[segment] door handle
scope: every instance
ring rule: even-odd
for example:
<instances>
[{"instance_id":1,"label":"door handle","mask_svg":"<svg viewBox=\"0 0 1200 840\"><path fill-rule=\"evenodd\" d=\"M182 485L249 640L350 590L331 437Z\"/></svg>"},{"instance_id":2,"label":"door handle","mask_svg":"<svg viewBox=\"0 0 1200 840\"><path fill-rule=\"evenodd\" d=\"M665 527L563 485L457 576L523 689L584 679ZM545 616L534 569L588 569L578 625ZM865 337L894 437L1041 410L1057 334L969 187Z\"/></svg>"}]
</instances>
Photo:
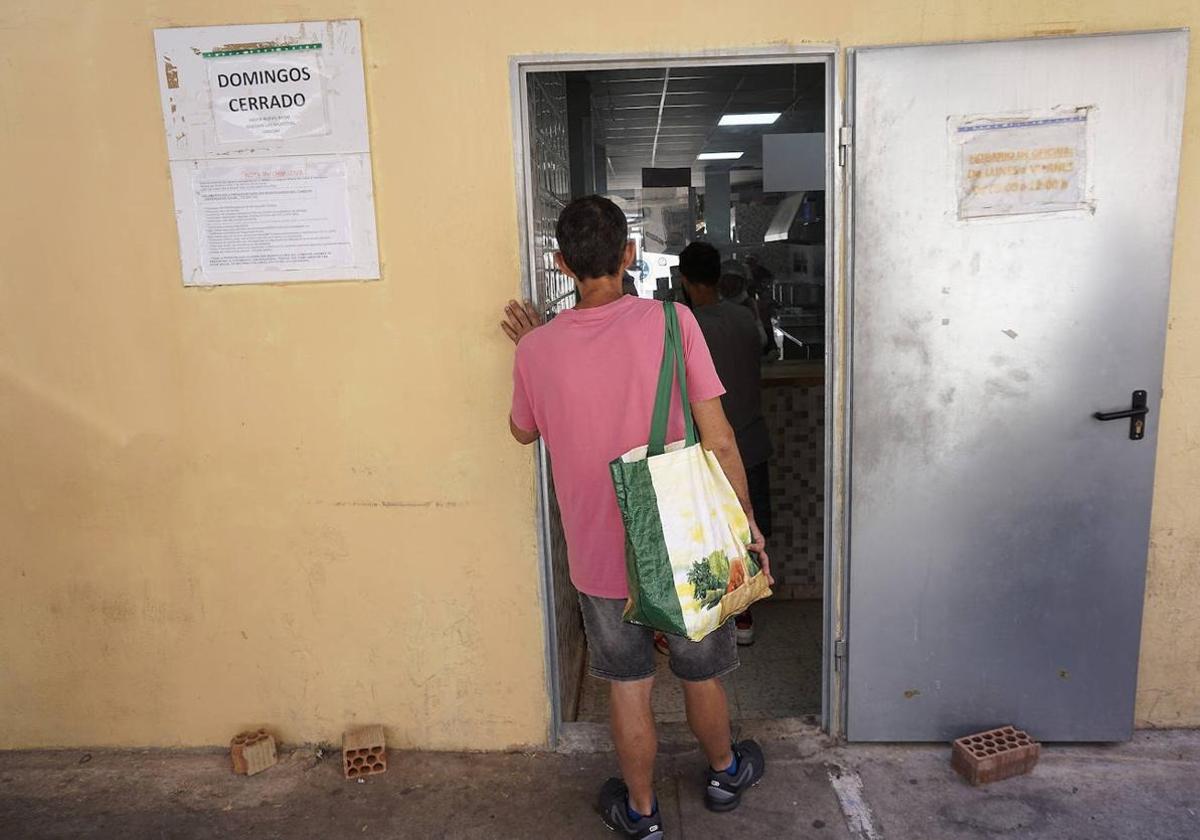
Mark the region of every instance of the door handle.
<instances>
[{"instance_id":1,"label":"door handle","mask_svg":"<svg viewBox=\"0 0 1200 840\"><path fill-rule=\"evenodd\" d=\"M1140 408L1133 408L1125 410L1113 412L1096 412L1093 416L1097 419L1103 421L1109 421L1128 418L1145 416L1150 410L1144 406Z\"/></svg>"},{"instance_id":2,"label":"door handle","mask_svg":"<svg viewBox=\"0 0 1200 840\"><path fill-rule=\"evenodd\" d=\"M1140 440L1144 438L1145 422L1145 416L1150 412L1147 403L1147 392L1143 390L1132 391L1131 405L1129 409L1111 412L1095 412L1092 417L1101 421L1109 421L1129 418L1130 422L1130 429L1129 436L1131 440Z\"/></svg>"}]
</instances>

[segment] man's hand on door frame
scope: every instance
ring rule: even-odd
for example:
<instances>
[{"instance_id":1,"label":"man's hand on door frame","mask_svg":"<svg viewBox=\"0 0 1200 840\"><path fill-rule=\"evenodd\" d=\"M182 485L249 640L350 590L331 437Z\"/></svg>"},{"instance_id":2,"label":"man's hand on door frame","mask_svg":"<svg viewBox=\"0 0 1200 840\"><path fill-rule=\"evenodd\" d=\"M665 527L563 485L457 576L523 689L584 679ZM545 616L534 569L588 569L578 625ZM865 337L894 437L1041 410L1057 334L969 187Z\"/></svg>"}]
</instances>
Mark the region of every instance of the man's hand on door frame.
<instances>
[{"instance_id":1,"label":"man's hand on door frame","mask_svg":"<svg viewBox=\"0 0 1200 840\"><path fill-rule=\"evenodd\" d=\"M534 329L542 325L543 321L540 314L528 300L521 303L511 299L505 307L505 320L500 323L501 327L514 344L518 344L522 338Z\"/></svg>"}]
</instances>

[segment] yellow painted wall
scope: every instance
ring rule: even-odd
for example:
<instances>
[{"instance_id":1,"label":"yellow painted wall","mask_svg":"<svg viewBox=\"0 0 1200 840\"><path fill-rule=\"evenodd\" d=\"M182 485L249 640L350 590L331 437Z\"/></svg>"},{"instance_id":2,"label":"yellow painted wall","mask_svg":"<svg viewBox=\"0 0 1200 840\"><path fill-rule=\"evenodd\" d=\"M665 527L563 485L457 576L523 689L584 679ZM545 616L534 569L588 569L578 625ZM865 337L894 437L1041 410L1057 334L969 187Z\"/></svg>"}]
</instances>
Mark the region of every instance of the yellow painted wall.
<instances>
[{"instance_id":1,"label":"yellow painted wall","mask_svg":"<svg viewBox=\"0 0 1200 840\"><path fill-rule=\"evenodd\" d=\"M807 41L853 44L1009 37L1042 33L1169 27L1200 24L1197 0L938 2L656 2L631 6L547 2L263 2L256 0L61 2L6 0L0 8L0 705L0 746L222 743L242 724L268 722L289 741L333 739L353 721L383 721L396 745L495 748L542 743L547 729L530 455L509 441L504 423L511 349L496 329L497 304L518 288L507 56L528 52L683 50ZM362 19L384 279L376 283L185 290L181 285L152 40L153 27L341 17ZM1199 62L1192 62L1138 715L1144 725L1200 725L1200 243Z\"/></svg>"}]
</instances>

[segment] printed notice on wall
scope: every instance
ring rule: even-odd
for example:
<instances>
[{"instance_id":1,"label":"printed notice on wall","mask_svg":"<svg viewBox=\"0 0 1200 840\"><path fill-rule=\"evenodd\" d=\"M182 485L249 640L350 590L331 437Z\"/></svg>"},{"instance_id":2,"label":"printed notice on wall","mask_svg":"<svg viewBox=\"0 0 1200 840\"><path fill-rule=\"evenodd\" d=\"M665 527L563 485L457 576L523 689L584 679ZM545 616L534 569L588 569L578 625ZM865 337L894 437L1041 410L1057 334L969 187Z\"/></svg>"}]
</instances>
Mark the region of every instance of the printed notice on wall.
<instances>
[{"instance_id":1,"label":"printed notice on wall","mask_svg":"<svg viewBox=\"0 0 1200 840\"><path fill-rule=\"evenodd\" d=\"M1012 215L1039 214L1093 209L1088 190L1088 109L1072 109L1030 115L962 118L951 122L951 132L957 156L957 216L961 220Z\"/></svg>"},{"instance_id":2,"label":"printed notice on wall","mask_svg":"<svg viewBox=\"0 0 1200 840\"><path fill-rule=\"evenodd\" d=\"M353 256L348 208L348 184L345 164L340 161L285 161L209 165L194 172L193 183L201 267L206 271L246 271L266 269L314 269L352 266Z\"/></svg>"},{"instance_id":3,"label":"printed notice on wall","mask_svg":"<svg viewBox=\"0 0 1200 840\"><path fill-rule=\"evenodd\" d=\"M208 60L208 74L213 103L212 108L218 138L222 143L278 138L308 137L328 133L328 123L324 106L320 60L320 43L240 50L213 51L202 54Z\"/></svg>"},{"instance_id":4,"label":"printed notice on wall","mask_svg":"<svg viewBox=\"0 0 1200 840\"><path fill-rule=\"evenodd\" d=\"M159 29L155 31L157 66L179 241L181 277L185 287L321 281L376 280L380 277L360 24L356 20L339 20Z\"/></svg>"}]
</instances>

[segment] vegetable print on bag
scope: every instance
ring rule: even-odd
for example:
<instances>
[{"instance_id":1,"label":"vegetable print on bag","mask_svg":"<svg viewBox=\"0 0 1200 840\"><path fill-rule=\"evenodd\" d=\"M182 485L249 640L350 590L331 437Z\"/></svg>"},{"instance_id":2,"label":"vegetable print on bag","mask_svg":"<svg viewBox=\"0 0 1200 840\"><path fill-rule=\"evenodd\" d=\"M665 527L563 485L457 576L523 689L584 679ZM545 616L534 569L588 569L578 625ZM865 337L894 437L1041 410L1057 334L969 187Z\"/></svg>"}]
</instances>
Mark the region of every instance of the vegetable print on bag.
<instances>
[{"instance_id":1,"label":"vegetable print on bag","mask_svg":"<svg viewBox=\"0 0 1200 840\"><path fill-rule=\"evenodd\" d=\"M609 464L626 532L626 568L630 595L623 619L698 641L756 601L771 596L766 576L745 547L751 542L749 522L716 456L699 445L688 399L682 344L675 305L666 301L664 349L648 445L632 450ZM679 378L686 439L664 446L674 378Z\"/></svg>"}]
</instances>

